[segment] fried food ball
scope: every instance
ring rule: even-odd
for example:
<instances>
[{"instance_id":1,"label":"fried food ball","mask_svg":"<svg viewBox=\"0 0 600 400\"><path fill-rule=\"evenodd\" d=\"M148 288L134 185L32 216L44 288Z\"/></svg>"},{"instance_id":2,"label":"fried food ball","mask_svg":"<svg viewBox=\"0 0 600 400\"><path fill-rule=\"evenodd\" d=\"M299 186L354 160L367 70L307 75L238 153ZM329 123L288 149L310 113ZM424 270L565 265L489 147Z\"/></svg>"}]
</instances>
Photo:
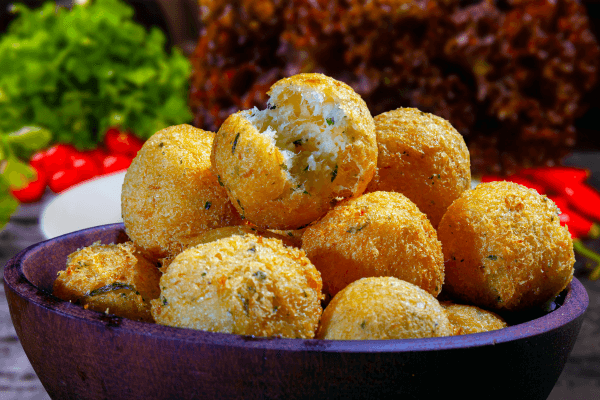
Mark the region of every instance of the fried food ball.
<instances>
[{"instance_id":1,"label":"fried food ball","mask_svg":"<svg viewBox=\"0 0 600 400\"><path fill-rule=\"evenodd\" d=\"M459 335L490 331L504 328L508 326L504 319L497 314L491 311L485 310L479 307L470 305L458 304L446 301L440 303L444 308L450 322L454 329L454 335Z\"/></svg>"},{"instance_id":2,"label":"fried food ball","mask_svg":"<svg viewBox=\"0 0 600 400\"><path fill-rule=\"evenodd\" d=\"M215 138L211 158L214 170L227 190L232 202L242 216L258 226L274 229L297 229L317 219L326 213L335 199L358 195L364 191L376 168L377 146L373 119L364 101L346 84L321 74L312 73L295 75L278 81L271 87L268 107L264 110L252 109L232 114L221 126Z\"/></svg>"},{"instance_id":3,"label":"fried food ball","mask_svg":"<svg viewBox=\"0 0 600 400\"><path fill-rule=\"evenodd\" d=\"M68 256L65 270L59 271L58 276L53 285L53 295L64 300L74 302L82 305L87 309L108 313L135 320L152 322L153 318L150 311L150 300L158 298L160 294L159 281L161 274L155 265L147 259L137 250L132 242L104 245L96 243L72 253Z\"/></svg>"},{"instance_id":4,"label":"fried food ball","mask_svg":"<svg viewBox=\"0 0 600 400\"><path fill-rule=\"evenodd\" d=\"M444 279L444 267L441 244L438 240L436 232L427 218L409 199L400 193L386 192L373 192L339 203L320 220L307 228L302 238L302 246L309 258L321 273L324 284L324 291L333 296L347 285L363 277L382 276L393 276L415 284L436 297L440 293Z\"/></svg>"},{"instance_id":5,"label":"fried food ball","mask_svg":"<svg viewBox=\"0 0 600 400\"><path fill-rule=\"evenodd\" d=\"M480 183L475 189L466 191L448 208L439 225L438 234L443 249L446 275L445 291L452 297L487 309L516 311L538 307L551 300L563 290L572 279L574 260L573 243L567 228L560 225L559 217L560 211L552 201L533 190L512 182L501 182Z\"/></svg>"},{"instance_id":6,"label":"fried food ball","mask_svg":"<svg viewBox=\"0 0 600 400\"><path fill-rule=\"evenodd\" d=\"M243 236L249 233L263 237L276 238L282 241L283 245L301 248L297 238L284 235L284 234L266 230L261 228L245 224L247 225L235 225L212 229L191 238L186 239L183 243L184 250L195 246L199 244L203 244L234 235L239 235ZM159 259L161 266L159 269L164 273L168 268L170 264L179 253L177 254Z\"/></svg>"},{"instance_id":7,"label":"fried food ball","mask_svg":"<svg viewBox=\"0 0 600 400\"><path fill-rule=\"evenodd\" d=\"M152 258L157 259L174 255L182 251L187 240L210 229L242 223L242 219L230 202L226 193L210 170L210 155L214 133L195 128L186 124L169 127L157 132L147 140L132 162L126 173L122 189L121 205L124 224L129 237Z\"/></svg>"},{"instance_id":8,"label":"fried food ball","mask_svg":"<svg viewBox=\"0 0 600 400\"><path fill-rule=\"evenodd\" d=\"M415 285L393 277L369 277L355 281L336 294L323 313L317 334L318 339L347 340L394 339L416 338L450 336L453 332L452 327L443 308L435 297Z\"/></svg>"},{"instance_id":9,"label":"fried food ball","mask_svg":"<svg viewBox=\"0 0 600 400\"><path fill-rule=\"evenodd\" d=\"M376 174L368 186L367 191L390 191L402 193L415 203L429 218L434 228L437 227L447 207L464 191L470 188L471 180L469 151L461 134L446 120L438 116L420 111L414 108L400 108L374 117L377 137L378 157Z\"/></svg>"},{"instance_id":10,"label":"fried food ball","mask_svg":"<svg viewBox=\"0 0 600 400\"><path fill-rule=\"evenodd\" d=\"M313 338L322 312L320 301L322 284L320 275L301 250L285 246L279 239L267 238L251 234L226 237L185 250L175 258L160 281L161 297L152 303L152 313L157 323L171 326L186 327L208 331L260 336L279 336L289 338Z\"/></svg>"}]
</instances>

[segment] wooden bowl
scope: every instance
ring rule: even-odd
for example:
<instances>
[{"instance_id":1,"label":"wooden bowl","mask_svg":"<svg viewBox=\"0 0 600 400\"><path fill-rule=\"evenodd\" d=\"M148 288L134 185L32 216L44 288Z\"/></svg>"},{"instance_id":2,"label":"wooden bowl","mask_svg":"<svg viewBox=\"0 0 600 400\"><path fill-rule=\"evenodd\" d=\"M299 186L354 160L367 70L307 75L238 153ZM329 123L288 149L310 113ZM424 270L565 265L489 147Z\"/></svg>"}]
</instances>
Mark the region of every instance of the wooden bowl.
<instances>
[{"instance_id":1,"label":"wooden bowl","mask_svg":"<svg viewBox=\"0 0 600 400\"><path fill-rule=\"evenodd\" d=\"M513 398L546 399L555 384L574 345L588 302L587 292L576 278L556 301L560 306L552 312L498 331L451 337L376 341L343 341L261 338L199 331L134 321L88 310L50 295L56 272L64 268L67 254L99 240L105 244L122 242L128 239L121 224L112 224L79 231L36 244L22 251L9 261L4 270L4 285L14 326L29 360L48 393L53 399L130 399L267 398L288 399L311 398L388 398L418 399L455 395L466 398L507 399Z\"/></svg>"}]
</instances>

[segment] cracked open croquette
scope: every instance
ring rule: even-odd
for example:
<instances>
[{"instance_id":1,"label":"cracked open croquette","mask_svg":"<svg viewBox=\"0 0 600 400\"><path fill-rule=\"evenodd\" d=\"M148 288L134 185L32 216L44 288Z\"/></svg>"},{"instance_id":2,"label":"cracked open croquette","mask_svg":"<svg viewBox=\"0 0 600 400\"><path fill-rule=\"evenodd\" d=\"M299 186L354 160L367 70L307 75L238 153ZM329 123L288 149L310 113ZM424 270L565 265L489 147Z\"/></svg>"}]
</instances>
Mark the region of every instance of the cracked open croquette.
<instances>
[{"instance_id":1,"label":"cracked open croquette","mask_svg":"<svg viewBox=\"0 0 600 400\"><path fill-rule=\"evenodd\" d=\"M560 211L551 200L533 190L512 182L500 182L481 183L474 189L466 191L447 209L438 228L438 236L441 242L444 255L446 278L444 289L452 297L487 309L515 311L540 307L558 295L571 281L573 274L574 256L572 239L567 228L560 225L559 215Z\"/></svg>"},{"instance_id":2,"label":"cracked open croquette","mask_svg":"<svg viewBox=\"0 0 600 400\"><path fill-rule=\"evenodd\" d=\"M185 250L174 259L160 281L161 294L159 299L152 301L152 314L158 324L191 328L208 331L269 337L276 336L291 338L313 338L322 312L321 301L321 276L301 250L283 245L280 240L247 234L226 237Z\"/></svg>"},{"instance_id":3,"label":"cracked open croquette","mask_svg":"<svg viewBox=\"0 0 600 400\"><path fill-rule=\"evenodd\" d=\"M294 229L302 227L324 215L336 199L354 196L363 192L374 174L377 160L377 148L373 118L363 100L347 85L323 74L297 74L278 81L271 87L269 105L265 110L252 109L238 112L229 116L216 134L211 156L213 169L227 190L232 202L242 216L260 227L275 229Z\"/></svg>"},{"instance_id":4,"label":"cracked open croquette","mask_svg":"<svg viewBox=\"0 0 600 400\"><path fill-rule=\"evenodd\" d=\"M392 276L413 283L435 296L440 293L444 279L444 266L441 246L436 233L427 217L403 194L391 192L372 192L339 203L321 219L308 227L302 237L302 247L311 261L321 273L325 292L333 296L347 285L354 281L364 277L381 276Z\"/></svg>"},{"instance_id":5,"label":"cracked open croquette","mask_svg":"<svg viewBox=\"0 0 600 400\"><path fill-rule=\"evenodd\" d=\"M318 329L317 338L322 339L345 340L395 339L418 338L448 336L452 335L452 327L443 308L435 297L415 285L393 277L372 277L361 279L350 284L335 296L325 309Z\"/></svg>"},{"instance_id":6,"label":"cracked open croquette","mask_svg":"<svg viewBox=\"0 0 600 400\"><path fill-rule=\"evenodd\" d=\"M121 202L122 215L127 234L137 245L155 260L175 255L185 248L187 242L198 235L211 229L241 223L241 218L230 202L226 193L210 170L210 155L214 133L183 124L169 127L157 132L148 139L132 162L126 173L122 189Z\"/></svg>"}]
</instances>

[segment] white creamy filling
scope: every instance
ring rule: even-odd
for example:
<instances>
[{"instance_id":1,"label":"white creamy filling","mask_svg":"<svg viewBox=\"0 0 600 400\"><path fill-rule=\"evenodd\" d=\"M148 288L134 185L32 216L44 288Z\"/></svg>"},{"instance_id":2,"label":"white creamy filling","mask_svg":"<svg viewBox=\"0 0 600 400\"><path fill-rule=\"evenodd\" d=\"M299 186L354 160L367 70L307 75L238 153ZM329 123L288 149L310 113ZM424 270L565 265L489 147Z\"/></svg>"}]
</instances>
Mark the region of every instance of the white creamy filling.
<instances>
[{"instance_id":1,"label":"white creamy filling","mask_svg":"<svg viewBox=\"0 0 600 400\"><path fill-rule=\"evenodd\" d=\"M303 185L305 180L299 176L301 172L315 171L319 165L324 172L336 170L338 155L343 152L347 144L345 134L347 119L345 112L333 101L320 92L305 88L301 88L294 90L290 88L278 88L272 95L269 106L264 110L254 108L243 112L244 117L263 135L268 138L271 144L279 148L284 159L284 169L290 173L291 180Z\"/></svg>"}]
</instances>

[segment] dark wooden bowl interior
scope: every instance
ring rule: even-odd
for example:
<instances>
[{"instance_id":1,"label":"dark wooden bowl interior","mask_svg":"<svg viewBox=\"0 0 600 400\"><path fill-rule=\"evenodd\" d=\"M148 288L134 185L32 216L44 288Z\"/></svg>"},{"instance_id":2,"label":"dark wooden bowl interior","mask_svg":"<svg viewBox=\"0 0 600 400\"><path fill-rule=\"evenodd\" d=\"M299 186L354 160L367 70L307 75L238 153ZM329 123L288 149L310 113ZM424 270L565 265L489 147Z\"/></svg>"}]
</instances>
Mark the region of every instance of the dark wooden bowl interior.
<instances>
[{"instance_id":1,"label":"dark wooden bowl interior","mask_svg":"<svg viewBox=\"0 0 600 400\"><path fill-rule=\"evenodd\" d=\"M129 398L366 398L379 398L392 395L413 398L457 394L463 397L486 392L486 398L508 398L545 399L552 389L574 344L589 300L583 286L575 279L557 300L558 309L544 315L520 316L521 323L498 331L452 337L377 341L339 341L261 338L199 331L134 321L88 310L50 295L57 272L64 267L67 255L96 241L106 244L122 242L128 239L121 224L112 224L72 233L34 245L16 255L5 267L4 283L12 319L24 349L44 386L52 398L96 398L119 397L126 393Z\"/></svg>"}]
</instances>

